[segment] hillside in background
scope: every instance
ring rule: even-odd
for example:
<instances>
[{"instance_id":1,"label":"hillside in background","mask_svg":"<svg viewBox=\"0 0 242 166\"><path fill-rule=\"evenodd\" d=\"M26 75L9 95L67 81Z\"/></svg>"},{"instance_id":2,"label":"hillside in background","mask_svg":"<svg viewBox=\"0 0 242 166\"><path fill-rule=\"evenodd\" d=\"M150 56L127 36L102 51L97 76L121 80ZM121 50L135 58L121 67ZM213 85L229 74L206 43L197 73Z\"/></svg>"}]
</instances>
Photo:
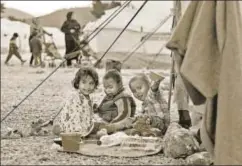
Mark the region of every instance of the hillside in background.
<instances>
[{"instance_id":1,"label":"hillside in background","mask_svg":"<svg viewBox=\"0 0 242 166\"><path fill-rule=\"evenodd\" d=\"M11 8L5 8L4 11L4 13L1 13L1 17L4 18L6 18L10 16L20 19L28 19L34 17L30 14L17 9Z\"/></svg>"},{"instance_id":2,"label":"hillside in background","mask_svg":"<svg viewBox=\"0 0 242 166\"><path fill-rule=\"evenodd\" d=\"M60 28L65 20L66 20L66 15L69 11L73 11L76 15L76 18L78 22L82 25L84 25L90 21L93 21L97 19L90 13L91 8L89 7L78 7L76 8L64 9L58 10L49 14L45 15L39 17L40 23L41 21L42 26L53 27ZM28 25L31 21L32 20L27 20Z\"/></svg>"},{"instance_id":3,"label":"hillside in background","mask_svg":"<svg viewBox=\"0 0 242 166\"><path fill-rule=\"evenodd\" d=\"M90 13L91 8L89 7L75 7L77 8L62 9L55 11L46 15L40 16L39 18L42 25L48 27L53 27L60 28L63 23L66 19L66 14L70 11L72 11L76 13L76 17L78 22L82 25L84 25L90 21L93 21L97 19ZM19 20L26 20L26 23L29 24L31 23L31 20L34 16L25 12L21 11L17 9L11 8L6 8L5 10L4 8L4 13L1 13L1 17L4 18L14 17L15 18Z\"/></svg>"}]
</instances>

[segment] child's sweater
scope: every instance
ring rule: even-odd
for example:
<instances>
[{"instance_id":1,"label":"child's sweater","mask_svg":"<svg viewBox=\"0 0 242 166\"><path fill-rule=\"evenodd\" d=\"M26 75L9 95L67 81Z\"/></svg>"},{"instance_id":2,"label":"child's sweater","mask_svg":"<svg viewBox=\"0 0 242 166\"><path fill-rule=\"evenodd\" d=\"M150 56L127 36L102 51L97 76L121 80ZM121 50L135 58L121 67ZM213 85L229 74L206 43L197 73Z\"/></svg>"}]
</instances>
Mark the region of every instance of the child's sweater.
<instances>
[{"instance_id":1,"label":"child's sweater","mask_svg":"<svg viewBox=\"0 0 242 166\"><path fill-rule=\"evenodd\" d=\"M98 111L99 116L105 121L109 123L114 123L122 121L129 117L134 117L136 108L136 105L132 97L124 92L124 89L122 89L118 94L111 98L107 96L105 97L99 106L97 111Z\"/></svg>"}]
</instances>

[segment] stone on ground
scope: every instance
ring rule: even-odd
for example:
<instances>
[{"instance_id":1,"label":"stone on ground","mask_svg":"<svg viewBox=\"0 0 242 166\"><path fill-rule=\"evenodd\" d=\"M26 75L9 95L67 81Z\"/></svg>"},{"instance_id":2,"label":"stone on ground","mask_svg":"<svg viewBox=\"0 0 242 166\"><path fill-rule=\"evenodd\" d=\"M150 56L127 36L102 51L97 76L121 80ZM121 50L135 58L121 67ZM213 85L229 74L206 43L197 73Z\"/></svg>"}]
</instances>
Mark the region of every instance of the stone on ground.
<instances>
[{"instance_id":1,"label":"stone on ground","mask_svg":"<svg viewBox=\"0 0 242 166\"><path fill-rule=\"evenodd\" d=\"M211 155L207 152L201 152L193 154L192 155L187 157L186 160L187 164L192 165L209 165L213 162L212 159Z\"/></svg>"},{"instance_id":2,"label":"stone on ground","mask_svg":"<svg viewBox=\"0 0 242 166\"><path fill-rule=\"evenodd\" d=\"M164 137L164 153L166 157L177 158L184 158L195 153L195 152L199 151L199 145L195 138L194 138L192 134L189 130L182 128L179 124L175 123L172 123L168 128L168 129Z\"/></svg>"}]
</instances>

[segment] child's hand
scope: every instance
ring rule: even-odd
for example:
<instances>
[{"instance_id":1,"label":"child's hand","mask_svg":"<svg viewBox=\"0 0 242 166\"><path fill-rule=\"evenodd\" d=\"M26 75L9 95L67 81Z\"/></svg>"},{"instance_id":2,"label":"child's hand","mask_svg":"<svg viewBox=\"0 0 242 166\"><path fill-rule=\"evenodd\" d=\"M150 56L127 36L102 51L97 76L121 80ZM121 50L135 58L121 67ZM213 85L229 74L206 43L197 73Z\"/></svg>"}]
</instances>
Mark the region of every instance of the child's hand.
<instances>
[{"instance_id":1,"label":"child's hand","mask_svg":"<svg viewBox=\"0 0 242 166\"><path fill-rule=\"evenodd\" d=\"M75 29L71 29L70 32L73 33L75 32Z\"/></svg>"}]
</instances>

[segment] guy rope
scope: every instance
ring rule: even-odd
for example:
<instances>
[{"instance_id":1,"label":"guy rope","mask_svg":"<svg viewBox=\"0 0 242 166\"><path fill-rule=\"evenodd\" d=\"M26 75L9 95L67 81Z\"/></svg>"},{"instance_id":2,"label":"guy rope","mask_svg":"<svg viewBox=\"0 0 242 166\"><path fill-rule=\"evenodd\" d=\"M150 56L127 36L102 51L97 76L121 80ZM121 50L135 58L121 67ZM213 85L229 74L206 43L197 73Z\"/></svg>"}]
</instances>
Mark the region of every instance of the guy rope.
<instances>
[{"instance_id":1,"label":"guy rope","mask_svg":"<svg viewBox=\"0 0 242 166\"><path fill-rule=\"evenodd\" d=\"M127 1L129 2L124 3L121 7L116 10L104 21L88 36L89 38L92 34L93 35L91 39L88 40L87 44L83 44L85 45L81 47L79 51L76 51L76 53L80 53L78 52L87 45L96 35L116 17L131 1ZM74 53L69 53L71 54L66 54L65 57L66 59L63 60L60 65L53 70L49 75L34 88L27 96L23 99L8 113L1 119L1 123L15 110L31 95L49 78L66 62L67 57L71 56ZM103 27L100 29L99 29L102 25ZM97 34L94 34L95 33Z\"/></svg>"},{"instance_id":2,"label":"guy rope","mask_svg":"<svg viewBox=\"0 0 242 166\"><path fill-rule=\"evenodd\" d=\"M134 19L143 8L146 4L148 1L149 0L146 0L137 11L131 19L120 33L113 42L110 46L101 57L98 61L97 59L97 62L93 65L96 66L97 66L108 52L116 42L123 33Z\"/></svg>"},{"instance_id":3,"label":"guy rope","mask_svg":"<svg viewBox=\"0 0 242 166\"><path fill-rule=\"evenodd\" d=\"M166 45L165 44L163 45L162 46L159 50L155 55L153 59L151 60L147 66L147 69L151 69L150 68L153 64L157 58L160 53L162 52Z\"/></svg>"},{"instance_id":4,"label":"guy rope","mask_svg":"<svg viewBox=\"0 0 242 166\"><path fill-rule=\"evenodd\" d=\"M94 65L94 67L98 66L98 65L108 52L116 42L123 33L134 19L146 4L148 1L149 0L146 0L137 11L127 24L124 28L120 33L111 44L109 47L101 57L99 60L98 59ZM48 123L52 124L54 120L59 114L62 110L64 108L62 108L58 111L57 115L53 116L55 117Z\"/></svg>"},{"instance_id":5,"label":"guy rope","mask_svg":"<svg viewBox=\"0 0 242 166\"><path fill-rule=\"evenodd\" d=\"M172 51L171 56L172 60L172 64L170 74L170 80L169 91L168 106L169 112L170 110L171 101L172 85L173 85L175 80L174 81L175 76L174 78L175 72L175 68L174 70L175 63L173 59L174 54ZM173 11L174 9L173 13L174 12L172 27L172 32L173 30L177 24L181 14L181 3L180 1L176 1L172 3L174 3Z\"/></svg>"},{"instance_id":6,"label":"guy rope","mask_svg":"<svg viewBox=\"0 0 242 166\"><path fill-rule=\"evenodd\" d=\"M68 54L67 57L65 54L65 60L63 60L63 62L51 73L35 88L22 100L21 99L20 103L15 106L17 107L15 107L1 120L1 124L16 108L17 108L34 92L49 78L63 65L68 58ZM128 23L116 38L110 46L101 57L94 65L95 68L101 61L107 53L119 38L127 28L134 19L143 8L146 4L149 1L147 0L140 6L140 7ZM85 45L81 48L83 48L87 45ZM89 39L88 44L90 41ZM95 37L97 35L96 33Z\"/></svg>"},{"instance_id":7,"label":"guy rope","mask_svg":"<svg viewBox=\"0 0 242 166\"><path fill-rule=\"evenodd\" d=\"M172 12L171 14L170 14L161 21L154 29L152 33L150 33L144 37L140 43L140 44L133 48L133 50L126 55L126 58L122 61L122 65L123 64L137 51L147 40L159 30L159 28L165 24L169 18L173 16Z\"/></svg>"},{"instance_id":8,"label":"guy rope","mask_svg":"<svg viewBox=\"0 0 242 166\"><path fill-rule=\"evenodd\" d=\"M131 0L126 2L121 6L121 7L116 10L104 21L97 27L96 27L94 31L87 36L87 39L86 44L84 44L81 48L76 51L73 50L75 50L79 47L81 43L77 43L79 42L72 36L72 37L76 43L78 45L71 51L75 51L65 55L64 57L67 59L71 59L77 56L78 53L79 55L80 50L81 50L87 45L88 45L89 42L96 37L99 32L100 32L120 13L131 3Z\"/></svg>"}]
</instances>

